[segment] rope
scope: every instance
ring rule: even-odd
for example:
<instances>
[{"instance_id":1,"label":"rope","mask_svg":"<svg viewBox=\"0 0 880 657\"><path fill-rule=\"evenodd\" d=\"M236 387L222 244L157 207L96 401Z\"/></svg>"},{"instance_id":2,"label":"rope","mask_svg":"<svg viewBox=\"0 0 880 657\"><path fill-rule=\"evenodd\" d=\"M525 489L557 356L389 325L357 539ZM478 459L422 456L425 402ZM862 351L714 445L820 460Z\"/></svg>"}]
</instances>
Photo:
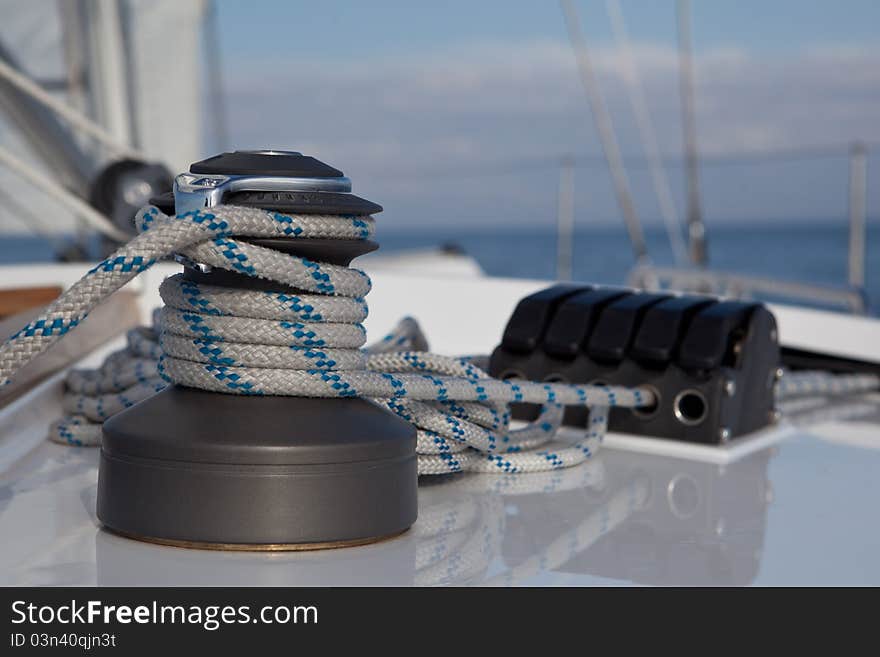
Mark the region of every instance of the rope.
<instances>
[{"instance_id":1,"label":"rope","mask_svg":"<svg viewBox=\"0 0 880 657\"><path fill-rule=\"evenodd\" d=\"M803 371L786 371L776 386L776 399L781 400L811 395L838 395L873 391L880 388L880 377L872 374L847 374L835 375L822 371Z\"/></svg>"},{"instance_id":2,"label":"rope","mask_svg":"<svg viewBox=\"0 0 880 657\"><path fill-rule=\"evenodd\" d=\"M369 216L289 215L230 205L168 217L150 205L137 214L138 236L92 269L34 320L0 346L0 381L8 382L16 371L81 322L101 301L158 260L177 252L210 266L276 282L299 292L262 292L198 284L176 274L165 281L159 290L165 304L151 329L141 328L129 334L128 346L93 372L73 371L68 378L64 409L71 415L52 425L51 439L73 445L100 444L100 422L163 388L168 382L227 394L370 398L411 423L418 429L417 454L420 475L467 471L513 473L559 469L582 463L595 453L605 433L609 406L648 406L655 401L648 389L496 380L467 360L424 353L425 341L413 320L407 319L378 344L363 350L366 333L361 323L368 313L364 298L371 288L368 276L357 269L312 261L241 241L242 237L370 239L375 226ZM590 423L580 441L553 441L565 404L591 407ZM508 403L527 402L544 405L537 420L523 428L511 429Z\"/></svg>"},{"instance_id":3,"label":"rope","mask_svg":"<svg viewBox=\"0 0 880 657\"><path fill-rule=\"evenodd\" d=\"M218 287L196 283L178 275L166 279L159 289L165 305L154 317L154 326L129 332L127 348L110 356L98 370L70 372L63 407L68 416L52 425L50 438L71 445L99 445L102 421L161 390L169 382L226 394L370 398L416 426L419 474L440 474L465 471L514 473L565 468L584 462L596 451L604 436L610 406L637 407L654 403L649 389L495 380L467 359L431 354L415 320L406 319L377 344L363 350L370 278L357 269L312 261L241 241L240 237L370 239L374 223L369 216L289 215L229 205L170 217L148 205L136 217L139 235L99 264L0 347L0 380L8 384L15 372L79 323L104 299L158 260L177 252L206 265L272 281L302 292L269 292ZM780 397L821 392L835 393L877 388L877 377L858 375L839 377L815 373L785 375L779 390ZM591 408L589 425L579 441L553 440L562 418L562 406L581 405ZM508 405L514 401L542 404L539 418L523 428L511 429Z\"/></svg>"}]
</instances>

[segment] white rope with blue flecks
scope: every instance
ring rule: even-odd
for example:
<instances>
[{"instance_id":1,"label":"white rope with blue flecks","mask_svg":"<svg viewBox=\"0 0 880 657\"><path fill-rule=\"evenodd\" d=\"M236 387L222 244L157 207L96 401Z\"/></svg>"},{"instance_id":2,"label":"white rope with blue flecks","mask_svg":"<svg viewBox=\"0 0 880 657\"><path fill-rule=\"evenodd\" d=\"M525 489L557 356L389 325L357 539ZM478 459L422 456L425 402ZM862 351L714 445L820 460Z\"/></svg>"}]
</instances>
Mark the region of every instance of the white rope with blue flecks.
<instances>
[{"instance_id":1,"label":"white rope with blue flecks","mask_svg":"<svg viewBox=\"0 0 880 657\"><path fill-rule=\"evenodd\" d=\"M17 370L82 321L103 299L161 258L176 252L208 265L274 281L307 292L302 294L241 290L197 284L175 275L159 288L165 304L154 328L131 332L127 349L110 357L98 371L70 373L64 407L71 415L53 426L52 438L69 444L99 444L98 423L162 388L168 382L229 394L264 394L319 397L362 397L374 399L418 428L419 472L425 474L472 471L513 473L563 468L583 462L596 450L605 433L608 407L652 405L654 398L648 389L495 380L466 360L407 350L425 347L414 321L406 319L387 339L363 351L369 278L357 269L315 262L244 242L230 236L344 239L368 239L373 233L373 219L366 216L287 215L250 208L226 206L169 217L150 205L137 214L138 236L90 271L41 315L0 346L0 380L8 382ZM877 377L824 380L814 375L791 379L782 394L875 388ZM551 442L561 420L563 404L591 407L590 423L584 436L577 442ZM544 405L538 420L522 429L511 430L508 403L530 402Z\"/></svg>"},{"instance_id":2,"label":"white rope with blue flecks","mask_svg":"<svg viewBox=\"0 0 880 657\"><path fill-rule=\"evenodd\" d=\"M806 370L802 371L785 371L776 385L776 395L778 400L811 395L839 395L873 391L880 388L880 377L873 374L843 374L837 375L822 371Z\"/></svg>"},{"instance_id":3,"label":"white rope with blue flecks","mask_svg":"<svg viewBox=\"0 0 880 657\"><path fill-rule=\"evenodd\" d=\"M75 372L69 378L65 409L72 415L54 426L53 439L73 444L98 444L101 435L94 425L156 391L168 382L229 394L265 394L316 397L361 397L373 399L418 428L419 473L432 474L467 471L515 473L563 468L583 462L595 452L605 433L608 407L652 405L654 398L648 389L495 380L466 360L407 350L422 343L415 322L406 319L390 337L368 350L362 350L370 279L358 269L315 262L258 246L231 237L365 239L372 237L374 222L369 216L288 215L251 208L225 206L169 217L150 205L137 214L139 235L89 272L45 311L0 347L0 380L8 382L17 370L82 321L103 299L161 258L178 252L196 261L251 276L268 279L305 292L296 294L222 288L194 283L178 275L167 279L159 290L166 305L159 314L157 329L140 329L130 337L129 346L93 373ZM580 440L572 442L553 441L565 404L591 407L591 423ZM539 419L522 429L510 429L509 403L528 402L544 405Z\"/></svg>"}]
</instances>

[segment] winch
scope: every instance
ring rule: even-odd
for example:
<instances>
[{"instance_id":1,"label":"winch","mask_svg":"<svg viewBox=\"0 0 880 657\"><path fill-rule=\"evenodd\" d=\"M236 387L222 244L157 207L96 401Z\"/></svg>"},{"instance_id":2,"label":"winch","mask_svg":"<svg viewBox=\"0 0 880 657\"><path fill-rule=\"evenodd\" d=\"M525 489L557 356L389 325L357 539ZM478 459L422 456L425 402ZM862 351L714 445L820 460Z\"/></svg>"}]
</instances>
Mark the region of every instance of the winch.
<instances>
[{"instance_id":1,"label":"winch","mask_svg":"<svg viewBox=\"0 0 880 657\"><path fill-rule=\"evenodd\" d=\"M121 534L156 542L226 549L306 549L358 544L391 536L406 530L416 519L417 476L414 427L364 398L314 398L257 394L227 394L172 384L154 396L112 417L104 424L98 489L97 516L106 527ZM204 211L221 204L257 208L279 214L361 216L381 213L381 206L351 194L351 182L338 170L302 153L266 150L225 153L194 164L175 180L173 194L154 200L154 204L170 215ZM244 238L244 242L312 261L347 266L353 258L379 248L372 239L304 239L293 234L290 238ZM303 290L179 256L185 281L198 286L258 291L295 305ZM192 339L207 349L211 341Z\"/></svg>"}]
</instances>

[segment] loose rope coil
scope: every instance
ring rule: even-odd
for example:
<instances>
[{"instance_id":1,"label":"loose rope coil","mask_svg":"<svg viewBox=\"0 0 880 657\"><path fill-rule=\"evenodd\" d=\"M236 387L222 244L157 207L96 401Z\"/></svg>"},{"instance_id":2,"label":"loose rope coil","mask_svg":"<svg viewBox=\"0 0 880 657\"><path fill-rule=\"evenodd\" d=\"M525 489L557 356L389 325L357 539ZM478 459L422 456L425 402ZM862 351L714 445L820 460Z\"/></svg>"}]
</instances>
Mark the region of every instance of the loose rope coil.
<instances>
[{"instance_id":1,"label":"loose rope coil","mask_svg":"<svg viewBox=\"0 0 880 657\"><path fill-rule=\"evenodd\" d=\"M225 288L196 283L179 275L168 278L159 289L165 304L152 328L131 332L126 350L112 356L98 371L71 373L63 408L72 415L52 426L53 440L84 445L100 443L98 423L162 388L168 382L228 394L322 397L362 397L372 399L417 427L420 475L466 471L514 473L558 469L582 463L596 451L605 433L609 406L638 407L654 403L649 389L495 380L467 360L422 352L426 344L413 320L404 320L393 333L372 348L363 349L370 278L357 269L312 261L241 241L242 237L309 239L370 239L375 226L371 217L285 214L229 205L169 217L148 205L135 218L139 235L93 269L0 348L0 380L8 382L14 372L75 326L100 302L159 259L177 252L200 263L267 280L302 292L270 292ZM553 441L565 404L591 407L591 422L580 441ZM510 429L509 403L528 402L544 405L538 420L521 429Z\"/></svg>"}]
</instances>

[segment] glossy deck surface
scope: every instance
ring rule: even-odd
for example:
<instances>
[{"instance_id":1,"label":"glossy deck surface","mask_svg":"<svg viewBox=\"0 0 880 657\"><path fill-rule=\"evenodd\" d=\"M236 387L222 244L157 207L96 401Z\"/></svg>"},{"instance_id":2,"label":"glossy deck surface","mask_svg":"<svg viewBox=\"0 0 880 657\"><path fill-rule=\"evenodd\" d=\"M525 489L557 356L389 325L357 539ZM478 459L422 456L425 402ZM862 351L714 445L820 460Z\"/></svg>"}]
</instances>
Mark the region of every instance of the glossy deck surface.
<instances>
[{"instance_id":1,"label":"glossy deck surface","mask_svg":"<svg viewBox=\"0 0 880 657\"><path fill-rule=\"evenodd\" d=\"M683 458L606 448L591 464L550 474L511 476L456 476L426 481L420 488L420 518L406 534L374 545L306 553L240 553L192 550L144 543L111 534L100 528L94 516L98 450L50 444L37 435L47 407L32 399L19 438L31 440L14 452L5 442L0 481L0 585L438 585L443 584L556 585L626 584L880 584L880 537L875 500L880 499L880 433L877 429L878 400L872 397L837 415L856 414L858 419L823 422L816 418L778 443L724 465Z\"/></svg>"},{"instance_id":2,"label":"glossy deck surface","mask_svg":"<svg viewBox=\"0 0 880 657\"><path fill-rule=\"evenodd\" d=\"M593 463L548 474L456 476L427 480L420 488L419 522L404 535L373 545L315 552L257 553L202 551L139 542L102 531L94 516L98 450L54 445L45 440L47 425L60 414L60 382L56 377L0 412L0 585L441 585L445 584L546 585L639 584L880 585L880 476L880 394L849 399L830 408L802 408L801 414L743 450L689 449L681 444L610 437ZM452 354L488 352L495 344L516 300L547 283L493 279L451 280L376 272L367 326L371 336L379 336L406 312L419 318L435 351ZM830 347L877 357L877 321L780 309L782 339L807 348L819 341ZM79 267L34 268L28 279L69 284L82 272ZM159 266L142 277L144 315L155 305L158 280L176 268ZM82 365L96 365L113 344Z\"/></svg>"}]
</instances>

